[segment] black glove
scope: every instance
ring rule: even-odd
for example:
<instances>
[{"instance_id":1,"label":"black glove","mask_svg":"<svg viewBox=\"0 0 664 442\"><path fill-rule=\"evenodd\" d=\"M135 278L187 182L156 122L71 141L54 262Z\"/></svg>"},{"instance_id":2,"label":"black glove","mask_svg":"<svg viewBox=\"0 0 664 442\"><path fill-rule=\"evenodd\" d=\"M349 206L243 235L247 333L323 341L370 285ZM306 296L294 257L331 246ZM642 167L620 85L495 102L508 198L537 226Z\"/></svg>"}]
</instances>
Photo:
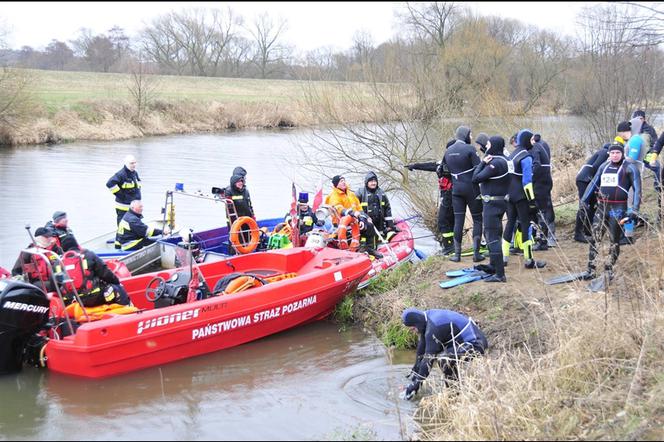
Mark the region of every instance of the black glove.
<instances>
[{"instance_id":1,"label":"black glove","mask_svg":"<svg viewBox=\"0 0 664 442\"><path fill-rule=\"evenodd\" d=\"M404 167L411 171L413 171L413 165L407 164L408 165L404 165Z\"/></svg>"},{"instance_id":2,"label":"black glove","mask_svg":"<svg viewBox=\"0 0 664 442\"><path fill-rule=\"evenodd\" d=\"M411 400L415 395L419 389L421 383L417 381L413 381L407 386L404 397L407 400Z\"/></svg>"}]
</instances>

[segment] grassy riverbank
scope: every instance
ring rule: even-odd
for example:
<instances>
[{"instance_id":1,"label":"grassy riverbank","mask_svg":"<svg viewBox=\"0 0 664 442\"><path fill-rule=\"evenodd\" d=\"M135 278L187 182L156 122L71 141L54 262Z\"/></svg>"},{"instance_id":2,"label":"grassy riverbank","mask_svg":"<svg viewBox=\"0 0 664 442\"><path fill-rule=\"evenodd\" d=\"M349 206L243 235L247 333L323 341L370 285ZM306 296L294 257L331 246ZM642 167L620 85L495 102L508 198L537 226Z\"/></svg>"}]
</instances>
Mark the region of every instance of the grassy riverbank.
<instances>
[{"instance_id":1,"label":"grassy riverbank","mask_svg":"<svg viewBox=\"0 0 664 442\"><path fill-rule=\"evenodd\" d=\"M437 255L416 265L406 264L399 270L382 276L364 292L356 294L346 313L374 331L389 346L412 346L415 338L401 325L400 314L407 307L452 309L473 317L488 336L491 348L486 357L479 358L464 368L457 388L444 388L441 383L441 371L435 368L417 398L419 405L417 416L424 431L414 437L424 440L526 440L611 439L615 440L660 439L664 436L664 312L662 306L662 289L664 281L664 236L654 230L638 229L636 245L622 247L615 278L608 293L589 293L586 289L587 282L547 286L545 280L568 271L579 271L585 268L589 246L571 241L571 225L560 223L558 230L560 246L535 255L549 264L542 270L524 269L522 256L511 256L507 270L508 284L487 284L482 281L447 290L440 289L437 283L445 278L445 271L473 265L469 257L455 264ZM606 256L609 247L604 247L600 256Z\"/></svg>"},{"instance_id":2,"label":"grassy riverbank","mask_svg":"<svg viewBox=\"0 0 664 442\"><path fill-rule=\"evenodd\" d=\"M2 144L22 144L64 142L79 140L110 140L179 133L216 132L232 129L253 129L307 126L330 123L319 119L320 114L310 100L312 87L316 88L318 97L324 99L325 105L337 106L347 122L362 121L367 113L378 106L371 93L353 94L362 98L362 102L352 108L344 107L340 100L351 88L356 91L369 90L369 86L361 83L323 82L171 76L145 76L155 91L140 125L136 122L137 107L129 91L134 83L131 75L125 74L34 70L20 70L28 79L29 111L19 124L5 129L0 135Z\"/></svg>"}]
</instances>

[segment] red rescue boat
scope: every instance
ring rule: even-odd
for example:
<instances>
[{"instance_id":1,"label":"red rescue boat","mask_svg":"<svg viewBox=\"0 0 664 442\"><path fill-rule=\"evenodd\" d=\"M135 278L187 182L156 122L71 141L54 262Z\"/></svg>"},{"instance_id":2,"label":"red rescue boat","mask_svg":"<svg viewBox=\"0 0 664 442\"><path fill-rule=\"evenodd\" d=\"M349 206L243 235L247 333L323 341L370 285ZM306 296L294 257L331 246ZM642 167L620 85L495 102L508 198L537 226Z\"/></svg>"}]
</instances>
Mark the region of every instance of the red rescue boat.
<instances>
[{"instance_id":1,"label":"red rescue boat","mask_svg":"<svg viewBox=\"0 0 664 442\"><path fill-rule=\"evenodd\" d=\"M380 273L384 270L391 269L399 264L411 260L415 253L414 239L409 224L404 220L397 220L395 224L400 231L387 242L379 245L377 249L384 257L372 260L372 268L361 281L358 288L364 288Z\"/></svg>"},{"instance_id":2,"label":"red rescue boat","mask_svg":"<svg viewBox=\"0 0 664 442\"><path fill-rule=\"evenodd\" d=\"M353 291L371 268L370 259L365 255L328 248L318 250L294 248L240 256L187 268L173 269L122 279L122 283L139 311L125 314L93 313L93 309L86 309L89 315L100 319L81 323L74 333L61 338L51 330L51 337L41 351L41 359L52 371L89 378L109 377L235 346L294 327L327 317L342 298ZM0 294L0 306L9 301L16 311L23 304L37 307L16 313L23 315L42 313L35 293L26 294L26 284L17 283L12 298L12 286ZM51 293L51 316L62 316L61 303L57 296ZM231 282L220 295L213 295L221 281ZM200 290L193 291L192 279ZM23 318L15 324L27 324Z\"/></svg>"}]
</instances>

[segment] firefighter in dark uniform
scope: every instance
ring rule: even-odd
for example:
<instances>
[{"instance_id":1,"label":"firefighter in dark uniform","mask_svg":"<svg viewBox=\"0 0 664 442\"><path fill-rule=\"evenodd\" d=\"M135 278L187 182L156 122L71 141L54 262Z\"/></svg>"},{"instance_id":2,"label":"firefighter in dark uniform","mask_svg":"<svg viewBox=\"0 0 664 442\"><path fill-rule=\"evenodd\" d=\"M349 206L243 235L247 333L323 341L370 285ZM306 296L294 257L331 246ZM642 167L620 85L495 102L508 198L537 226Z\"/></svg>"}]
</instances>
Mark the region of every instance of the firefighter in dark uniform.
<instances>
[{"instance_id":1,"label":"firefighter in dark uniform","mask_svg":"<svg viewBox=\"0 0 664 442\"><path fill-rule=\"evenodd\" d=\"M482 233L482 204L479 185L472 183L472 175L475 168L480 162L475 147L471 145L471 129L465 126L459 126L456 131L456 142L448 148L443 158L443 162L449 170L453 181L452 195L455 219L454 226L454 254L449 260L456 262L461 261L461 250L464 224L466 215L466 207L470 209L473 222L472 236L474 253L473 262L483 261L484 257L480 252Z\"/></svg>"},{"instance_id":2,"label":"firefighter in dark uniform","mask_svg":"<svg viewBox=\"0 0 664 442\"><path fill-rule=\"evenodd\" d=\"M170 228L166 224L164 230L148 226L142 220L143 204L140 200L135 200L130 203L130 208L121 221L118 227L118 232L117 237L121 245L122 251L131 251L138 250L146 246L155 242L147 237L170 233Z\"/></svg>"},{"instance_id":3,"label":"firefighter in dark uniform","mask_svg":"<svg viewBox=\"0 0 664 442\"><path fill-rule=\"evenodd\" d=\"M438 162L428 162L408 164L405 167L411 171L418 170L436 172L438 179L438 183L440 195L437 216L437 228L440 242L443 249L443 255L446 255L454 251L453 239L454 237L454 211L452 203L452 177L447 168L442 161ZM446 145L446 149L455 143L456 139L449 139Z\"/></svg>"},{"instance_id":4,"label":"firefighter in dark uniform","mask_svg":"<svg viewBox=\"0 0 664 442\"><path fill-rule=\"evenodd\" d=\"M588 268L588 272L595 277L597 251L597 242L602 240L605 230L609 231L611 244L610 249L610 260L603 270L608 272L610 279L613 275L613 267L620 254L620 241L623 234L623 229L619 222L624 218L629 218L630 222L637 220L641 199L641 178L639 169L635 163L625 160L623 144L615 143L608 147L609 160L602 164L590 183L580 201L580 205L587 206L593 195L597 192L596 196L598 205L596 210L592 228L592 234L587 238L590 245ZM633 203L632 208L628 208L628 194L631 187L634 191Z\"/></svg>"},{"instance_id":5,"label":"firefighter in dark uniform","mask_svg":"<svg viewBox=\"0 0 664 442\"><path fill-rule=\"evenodd\" d=\"M125 166L115 174L107 181L106 186L111 193L115 195L115 206L117 218L117 225L119 226L120 222L129 209L130 203L134 200L141 200L141 181L136 169L137 161L133 155L128 155L125 159ZM119 241L116 236L115 247L117 249L121 247Z\"/></svg>"},{"instance_id":6,"label":"firefighter in dark uniform","mask_svg":"<svg viewBox=\"0 0 664 442\"><path fill-rule=\"evenodd\" d=\"M539 224L542 236L537 238L537 243L532 250L547 250L549 246L555 245L555 216L551 194L553 188L553 184L551 170L551 154L550 147L547 142L542 139L540 134L535 134L532 139L532 145L531 154L533 158L533 185L538 211L535 221Z\"/></svg>"},{"instance_id":7,"label":"firefighter in dark uniform","mask_svg":"<svg viewBox=\"0 0 664 442\"><path fill-rule=\"evenodd\" d=\"M247 216L255 219L254 212L249 193L245 185L245 177L239 174L233 174L230 179L230 186L225 189L225 196L233 201L238 217Z\"/></svg>"},{"instance_id":8,"label":"firefighter in dark uniform","mask_svg":"<svg viewBox=\"0 0 664 442\"><path fill-rule=\"evenodd\" d=\"M94 307L105 304L113 304L130 305L130 300L125 290L122 286L118 278L96 254L89 250L83 250L79 254L67 256L62 260L69 275L73 281L78 282L76 290L84 307ZM73 291L70 284L65 284L65 300L71 302L73 298Z\"/></svg>"},{"instance_id":9,"label":"firefighter in dark uniform","mask_svg":"<svg viewBox=\"0 0 664 442\"><path fill-rule=\"evenodd\" d=\"M378 185L378 179L376 174L372 170L365 175L364 187L357 191L356 195L360 201L360 205L363 211L368 214L371 219L376 230L379 232L389 241L388 235L393 235L397 232L392 215L391 208L388 198L384 192Z\"/></svg>"},{"instance_id":10,"label":"firefighter in dark uniform","mask_svg":"<svg viewBox=\"0 0 664 442\"><path fill-rule=\"evenodd\" d=\"M61 211L57 211L53 214L52 221L46 222L45 228L52 230L56 234L60 246L64 252L71 250L78 250L80 247L72 231L68 226L68 220L66 212Z\"/></svg>"},{"instance_id":11,"label":"firefighter in dark uniform","mask_svg":"<svg viewBox=\"0 0 664 442\"><path fill-rule=\"evenodd\" d=\"M547 263L543 261L536 261L533 257L532 249L533 245L533 234L530 222L532 214L536 213L536 203L533 187L532 158L531 153L533 133L527 129L523 129L517 135L517 147L508 158L510 170L510 182L508 194L508 214L508 220L504 231L502 248L504 261L507 262L510 245L515 225L518 219L523 239L523 250L526 268L543 268Z\"/></svg>"},{"instance_id":12,"label":"firefighter in dark uniform","mask_svg":"<svg viewBox=\"0 0 664 442\"><path fill-rule=\"evenodd\" d=\"M509 189L510 178L507 158L504 155L505 140L499 136L492 136L486 144L485 156L480 164L476 167L471 181L480 185L483 204L483 228L490 256L490 264L495 270L495 274L483 280L486 282L506 282L502 249L501 245L503 230L502 220L505 213L507 204L505 198Z\"/></svg>"}]
</instances>

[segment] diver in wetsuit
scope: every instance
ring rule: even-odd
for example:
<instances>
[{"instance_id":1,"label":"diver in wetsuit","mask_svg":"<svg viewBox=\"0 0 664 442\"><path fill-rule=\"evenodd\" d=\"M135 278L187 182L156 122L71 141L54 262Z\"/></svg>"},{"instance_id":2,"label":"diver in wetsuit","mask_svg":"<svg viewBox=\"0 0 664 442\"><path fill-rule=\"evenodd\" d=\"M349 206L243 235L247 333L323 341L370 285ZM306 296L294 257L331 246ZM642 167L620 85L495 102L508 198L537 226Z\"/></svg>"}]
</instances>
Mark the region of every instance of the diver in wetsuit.
<instances>
[{"instance_id":1,"label":"diver in wetsuit","mask_svg":"<svg viewBox=\"0 0 664 442\"><path fill-rule=\"evenodd\" d=\"M641 180L639 168L634 162L625 161L624 152L624 146L615 142L608 147L609 160L601 166L586 190L580 202L586 209L593 194L597 191L597 199L598 205L592 227L592 234L589 238L590 246L588 264L588 272L591 276L595 276L597 251L597 242L602 240L605 230L609 231L611 244L609 264L605 264L604 269L608 274L610 280L613 276L613 267L620 253L620 241L623 231L620 221L626 217L631 221L637 220L641 199ZM633 205L628 209L628 196L630 188L634 189Z\"/></svg>"},{"instance_id":2,"label":"diver in wetsuit","mask_svg":"<svg viewBox=\"0 0 664 442\"><path fill-rule=\"evenodd\" d=\"M408 376L412 381L407 387L405 393L405 399L410 400L418 391L422 383L429 375L434 360L438 360L445 377L451 380L458 379L458 362L468 359L478 354L484 354L488 346L487 338L477 325L472 319L454 311L439 309L432 309L424 311L414 308L407 308L402 314L402 320L404 325L415 328L419 335L415 363Z\"/></svg>"},{"instance_id":3,"label":"diver in wetsuit","mask_svg":"<svg viewBox=\"0 0 664 442\"><path fill-rule=\"evenodd\" d=\"M474 255L472 261L477 262L484 260L484 256L480 252L480 246L482 234L482 203L479 198L480 194L479 184L473 184L472 177L473 171L480 161L475 148L471 144L472 136L470 128L463 126L459 126L455 133L456 140L454 144L447 149L443 159L443 164L447 166L452 176L453 187L452 192L452 199L455 219L454 224L454 255L448 259L458 263L461 259L461 247L467 206L472 216L473 224L472 234Z\"/></svg>"},{"instance_id":4,"label":"diver in wetsuit","mask_svg":"<svg viewBox=\"0 0 664 442\"><path fill-rule=\"evenodd\" d=\"M501 242L503 231L502 218L506 211L507 203L504 199L508 192L511 178L509 174L508 161L504 154L505 140L499 136L492 136L486 144L486 154L481 163L476 167L472 177L472 182L480 185L483 204L483 226L490 257L490 264L495 270L495 274L483 280L486 282L506 282Z\"/></svg>"},{"instance_id":5,"label":"diver in wetsuit","mask_svg":"<svg viewBox=\"0 0 664 442\"><path fill-rule=\"evenodd\" d=\"M524 240L522 246L525 260L524 264L526 268L543 268L547 262L534 260L532 251L533 243L533 237L532 226L530 225L531 215L537 209L533 187L532 158L530 151L532 147L531 141L533 134L529 129L523 129L517 135L517 146L508 159L511 163L510 170L511 177L508 194L508 217L503 236L503 258L506 263L508 258L511 238L515 224L518 218Z\"/></svg>"}]
</instances>

